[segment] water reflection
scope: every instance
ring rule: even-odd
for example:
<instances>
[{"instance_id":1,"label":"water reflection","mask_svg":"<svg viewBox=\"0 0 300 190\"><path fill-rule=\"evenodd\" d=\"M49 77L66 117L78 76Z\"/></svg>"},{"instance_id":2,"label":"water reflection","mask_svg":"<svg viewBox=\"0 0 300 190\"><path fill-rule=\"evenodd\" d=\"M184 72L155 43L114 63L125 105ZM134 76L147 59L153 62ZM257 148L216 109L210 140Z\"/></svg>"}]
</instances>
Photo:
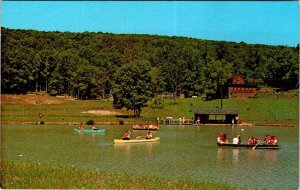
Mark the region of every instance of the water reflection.
<instances>
[{"instance_id":1,"label":"water reflection","mask_svg":"<svg viewBox=\"0 0 300 190\"><path fill-rule=\"evenodd\" d=\"M220 161L224 159L225 157L225 149L219 147L218 150L218 158Z\"/></svg>"},{"instance_id":2,"label":"water reflection","mask_svg":"<svg viewBox=\"0 0 300 190\"><path fill-rule=\"evenodd\" d=\"M239 161L239 157L240 149L233 149L232 152L232 158L234 163L237 163Z\"/></svg>"},{"instance_id":3,"label":"water reflection","mask_svg":"<svg viewBox=\"0 0 300 190\"><path fill-rule=\"evenodd\" d=\"M271 166L275 165L277 162L277 151L279 150L266 150L265 153L264 157L266 162L267 163Z\"/></svg>"},{"instance_id":4,"label":"water reflection","mask_svg":"<svg viewBox=\"0 0 300 190\"><path fill-rule=\"evenodd\" d=\"M130 143L126 144L114 144L114 150L118 152L122 152L126 154L124 155L129 158L134 154L137 152L141 152L144 153L149 156L153 154L153 146L154 144L158 144L160 142L146 142L148 143L131 144Z\"/></svg>"}]
</instances>

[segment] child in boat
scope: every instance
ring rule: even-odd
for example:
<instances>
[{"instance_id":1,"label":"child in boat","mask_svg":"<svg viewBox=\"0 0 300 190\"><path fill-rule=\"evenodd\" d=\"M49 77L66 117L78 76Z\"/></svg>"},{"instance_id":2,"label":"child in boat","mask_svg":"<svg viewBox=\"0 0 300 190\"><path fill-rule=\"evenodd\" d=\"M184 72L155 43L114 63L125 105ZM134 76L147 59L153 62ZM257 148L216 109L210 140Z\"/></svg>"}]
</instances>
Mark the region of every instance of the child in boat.
<instances>
[{"instance_id":1,"label":"child in boat","mask_svg":"<svg viewBox=\"0 0 300 190\"><path fill-rule=\"evenodd\" d=\"M79 126L79 130L84 130L84 126L82 122L81 122Z\"/></svg>"},{"instance_id":2,"label":"child in boat","mask_svg":"<svg viewBox=\"0 0 300 190\"><path fill-rule=\"evenodd\" d=\"M149 131L146 135L146 139L152 139L152 132Z\"/></svg>"},{"instance_id":3,"label":"child in boat","mask_svg":"<svg viewBox=\"0 0 300 190\"><path fill-rule=\"evenodd\" d=\"M241 140L240 135L236 135L234 139L233 137L233 144L241 144Z\"/></svg>"},{"instance_id":4,"label":"child in boat","mask_svg":"<svg viewBox=\"0 0 300 190\"><path fill-rule=\"evenodd\" d=\"M93 131L94 130L98 130L98 129L94 123L92 126Z\"/></svg>"},{"instance_id":5,"label":"child in boat","mask_svg":"<svg viewBox=\"0 0 300 190\"><path fill-rule=\"evenodd\" d=\"M122 139L125 140L130 140L131 131L129 130L127 130L124 135Z\"/></svg>"},{"instance_id":6,"label":"child in boat","mask_svg":"<svg viewBox=\"0 0 300 190\"><path fill-rule=\"evenodd\" d=\"M223 134L221 133L219 134L217 139L218 143L228 143L228 141L226 135L227 134Z\"/></svg>"},{"instance_id":7,"label":"child in boat","mask_svg":"<svg viewBox=\"0 0 300 190\"><path fill-rule=\"evenodd\" d=\"M277 142L277 138L275 136L271 136L269 142L270 144L275 145Z\"/></svg>"},{"instance_id":8,"label":"child in boat","mask_svg":"<svg viewBox=\"0 0 300 190\"><path fill-rule=\"evenodd\" d=\"M250 145L259 143L259 141L258 137L250 137L248 141L249 146Z\"/></svg>"},{"instance_id":9,"label":"child in boat","mask_svg":"<svg viewBox=\"0 0 300 190\"><path fill-rule=\"evenodd\" d=\"M263 142L264 146L266 144L270 144L270 136L268 135L266 135L264 141Z\"/></svg>"}]
</instances>

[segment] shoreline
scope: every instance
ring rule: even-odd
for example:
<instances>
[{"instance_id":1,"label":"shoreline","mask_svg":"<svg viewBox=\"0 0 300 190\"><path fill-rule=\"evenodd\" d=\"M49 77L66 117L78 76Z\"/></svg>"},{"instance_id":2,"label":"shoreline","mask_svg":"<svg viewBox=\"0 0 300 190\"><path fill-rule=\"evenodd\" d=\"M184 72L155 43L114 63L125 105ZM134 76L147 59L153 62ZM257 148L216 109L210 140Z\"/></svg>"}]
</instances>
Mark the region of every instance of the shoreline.
<instances>
[{"instance_id":1,"label":"shoreline","mask_svg":"<svg viewBox=\"0 0 300 190\"><path fill-rule=\"evenodd\" d=\"M44 124L40 124L40 122L28 121L1 121L1 124L7 124L26 125L78 125L82 122L45 122ZM287 124L285 123L243 123L239 124L235 124L234 126L262 126L281 127L286 127L299 128L299 122L298 124L292 123ZM127 120L125 125L120 125L118 121L114 121L116 122L95 122L95 125L118 125L122 126L131 125L135 124L137 122L128 121ZM204 124L202 125L168 125L171 126L192 126L190 127L196 126L200 126L198 127L205 126L232 126L232 124Z\"/></svg>"}]
</instances>

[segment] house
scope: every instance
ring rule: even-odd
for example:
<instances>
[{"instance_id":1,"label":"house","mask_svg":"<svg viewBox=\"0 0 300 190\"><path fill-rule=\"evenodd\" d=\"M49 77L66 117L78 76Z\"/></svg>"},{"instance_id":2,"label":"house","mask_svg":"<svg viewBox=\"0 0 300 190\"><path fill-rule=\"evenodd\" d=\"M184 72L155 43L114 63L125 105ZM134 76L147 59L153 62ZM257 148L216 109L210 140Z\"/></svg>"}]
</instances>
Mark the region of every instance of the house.
<instances>
[{"instance_id":1,"label":"house","mask_svg":"<svg viewBox=\"0 0 300 190\"><path fill-rule=\"evenodd\" d=\"M246 83L243 76L239 74L237 74L232 77L233 78L228 79L227 88L227 92L228 98L247 98L256 94L257 92L257 85L251 84L246 84Z\"/></svg>"}]
</instances>

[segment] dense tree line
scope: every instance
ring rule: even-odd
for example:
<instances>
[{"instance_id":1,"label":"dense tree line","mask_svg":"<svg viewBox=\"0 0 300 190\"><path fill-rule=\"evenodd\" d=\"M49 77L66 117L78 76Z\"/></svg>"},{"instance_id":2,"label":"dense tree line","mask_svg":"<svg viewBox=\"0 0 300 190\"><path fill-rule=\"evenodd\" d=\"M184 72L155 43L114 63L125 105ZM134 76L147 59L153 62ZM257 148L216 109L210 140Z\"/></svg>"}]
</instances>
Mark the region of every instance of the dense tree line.
<instances>
[{"instance_id":1,"label":"dense tree line","mask_svg":"<svg viewBox=\"0 0 300 190\"><path fill-rule=\"evenodd\" d=\"M183 92L186 96L203 95L208 99L218 97L220 86L231 76L238 73L243 75L248 82L276 87L294 88L298 85L299 71L299 53L297 47L258 45L252 45L241 42L240 43L220 41L212 41L181 37L173 37L150 35L138 35L85 32L81 33L63 32L45 32L30 30L16 30L1 28L2 37L1 42L1 87L2 93L26 93L30 91L46 91L51 94L67 94L82 98L109 97L113 92L112 88L120 78L113 75L117 72L121 73L120 68L130 64L146 63L147 73L147 94L152 95L156 93L168 92L177 95ZM145 83L136 83L142 85Z\"/></svg>"}]
</instances>

